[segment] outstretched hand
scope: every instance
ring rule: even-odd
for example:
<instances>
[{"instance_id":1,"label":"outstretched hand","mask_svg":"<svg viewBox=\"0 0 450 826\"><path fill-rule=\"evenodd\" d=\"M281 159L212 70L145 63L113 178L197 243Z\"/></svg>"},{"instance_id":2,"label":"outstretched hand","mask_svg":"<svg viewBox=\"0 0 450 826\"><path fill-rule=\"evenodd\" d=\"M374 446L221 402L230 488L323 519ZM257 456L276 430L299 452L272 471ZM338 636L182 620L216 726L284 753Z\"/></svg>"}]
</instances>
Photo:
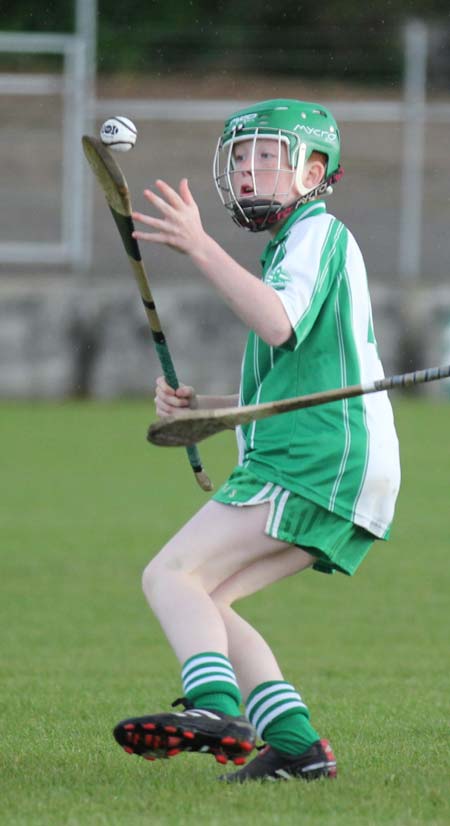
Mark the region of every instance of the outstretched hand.
<instances>
[{"instance_id":1,"label":"outstretched hand","mask_svg":"<svg viewBox=\"0 0 450 826\"><path fill-rule=\"evenodd\" d=\"M147 188L144 192L144 196L149 203L159 211L161 218L149 216L139 212L133 212L132 216L135 221L152 228L153 232L139 230L133 231L133 237L140 240L164 244L182 253L190 255L198 249L201 238L205 236L198 207L190 191L188 182L185 177L180 183L178 192L165 182L159 179L155 183L160 195Z\"/></svg>"}]
</instances>

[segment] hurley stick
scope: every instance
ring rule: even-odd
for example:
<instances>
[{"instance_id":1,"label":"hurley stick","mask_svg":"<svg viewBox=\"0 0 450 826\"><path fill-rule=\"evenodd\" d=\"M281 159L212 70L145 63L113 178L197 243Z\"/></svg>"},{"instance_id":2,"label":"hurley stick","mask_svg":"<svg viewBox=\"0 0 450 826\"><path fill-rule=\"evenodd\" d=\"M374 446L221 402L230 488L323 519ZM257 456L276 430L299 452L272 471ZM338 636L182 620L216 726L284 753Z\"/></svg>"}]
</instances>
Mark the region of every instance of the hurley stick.
<instances>
[{"instance_id":1,"label":"hurley stick","mask_svg":"<svg viewBox=\"0 0 450 826\"><path fill-rule=\"evenodd\" d=\"M138 285L150 326L155 347L166 381L174 390L179 387L178 379L156 309L148 278L137 241L132 236L134 225L131 215L132 209L128 186L121 169L105 145L98 139L85 135L82 139L83 148L87 159L103 191L119 232L130 262L135 279ZM206 491L212 490L212 484L204 470L195 444L191 441L187 450L189 461L199 484Z\"/></svg>"},{"instance_id":2,"label":"hurley stick","mask_svg":"<svg viewBox=\"0 0 450 826\"><path fill-rule=\"evenodd\" d=\"M164 446L184 446L199 442L222 431L276 415L314 406L321 405L361 395L405 387L450 377L450 365L441 367L431 368L385 378L375 381L277 401L238 407L180 412L177 417L168 417L151 425L148 431L148 440L154 444Z\"/></svg>"}]
</instances>

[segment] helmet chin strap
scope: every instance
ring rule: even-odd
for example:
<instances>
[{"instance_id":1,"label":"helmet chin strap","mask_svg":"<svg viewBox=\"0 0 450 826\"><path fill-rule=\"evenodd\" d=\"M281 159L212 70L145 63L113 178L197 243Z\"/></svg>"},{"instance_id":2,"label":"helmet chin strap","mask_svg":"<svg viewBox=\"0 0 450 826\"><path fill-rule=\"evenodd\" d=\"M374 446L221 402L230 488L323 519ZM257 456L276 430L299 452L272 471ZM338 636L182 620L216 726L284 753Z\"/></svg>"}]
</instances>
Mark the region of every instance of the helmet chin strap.
<instances>
[{"instance_id":1,"label":"helmet chin strap","mask_svg":"<svg viewBox=\"0 0 450 826\"><path fill-rule=\"evenodd\" d=\"M342 178L344 173L343 168L339 166L337 170L319 183L316 187L309 190L302 187L303 191L300 197L290 204L284 205L272 199L257 199L249 198L238 201L233 207L233 219L236 224L252 232L258 232L266 230L275 224L287 218L300 206L308 203L315 199L332 193L334 184Z\"/></svg>"}]
</instances>

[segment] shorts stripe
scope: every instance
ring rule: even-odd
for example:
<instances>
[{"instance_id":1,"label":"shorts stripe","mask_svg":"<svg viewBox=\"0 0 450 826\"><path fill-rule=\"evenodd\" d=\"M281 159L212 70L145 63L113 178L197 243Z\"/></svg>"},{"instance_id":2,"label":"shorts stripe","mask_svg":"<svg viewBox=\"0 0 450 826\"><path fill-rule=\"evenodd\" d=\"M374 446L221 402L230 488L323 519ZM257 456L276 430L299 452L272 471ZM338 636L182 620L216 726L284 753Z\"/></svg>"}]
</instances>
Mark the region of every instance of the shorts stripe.
<instances>
[{"instance_id":1,"label":"shorts stripe","mask_svg":"<svg viewBox=\"0 0 450 826\"><path fill-rule=\"evenodd\" d=\"M316 559L312 566L317 570L329 573L337 570L349 575L353 574L366 556L376 537L364 529L341 516L289 489L285 488L277 482L257 477L246 467L238 466L214 496L215 500L230 506L246 507L253 504L257 507L264 502L269 502L270 506L264 529L266 534L282 542L309 550Z\"/></svg>"},{"instance_id":2,"label":"shorts stripe","mask_svg":"<svg viewBox=\"0 0 450 826\"><path fill-rule=\"evenodd\" d=\"M248 500L245 504L250 505L256 504L264 501L268 499L270 491L274 487L273 483L267 483L260 491Z\"/></svg>"},{"instance_id":3,"label":"shorts stripe","mask_svg":"<svg viewBox=\"0 0 450 826\"><path fill-rule=\"evenodd\" d=\"M275 508L275 512L273 520L271 526L271 535L276 537L278 535L278 531L288 499L290 495L290 490L284 490Z\"/></svg>"}]
</instances>

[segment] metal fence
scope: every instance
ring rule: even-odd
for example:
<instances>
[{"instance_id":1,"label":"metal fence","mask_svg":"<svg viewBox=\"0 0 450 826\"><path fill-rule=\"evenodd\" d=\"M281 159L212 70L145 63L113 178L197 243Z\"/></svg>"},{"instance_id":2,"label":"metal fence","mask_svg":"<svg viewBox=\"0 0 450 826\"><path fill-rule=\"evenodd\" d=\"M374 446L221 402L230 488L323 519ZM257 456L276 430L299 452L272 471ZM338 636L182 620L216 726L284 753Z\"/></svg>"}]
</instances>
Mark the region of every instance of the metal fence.
<instances>
[{"instance_id":1,"label":"metal fence","mask_svg":"<svg viewBox=\"0 0 450 826\"><path fill-rule=\"evenodd\" d=\"M4 240L0 241L0 261L13 264L47 263L54 264L70 264L75 267L88 266L90 261L90 253L85 244L85 207L90 194L90 189L79 150L81 137L85 129L89 127L90 112L86 107L85 93L88 68L85 40L80 36L23 33L23 34L0 33L0 52L61 55L63 60L63 70L60 76L48 75L24 75L6 74L0 75L0 94L10 96L61 96L63 109L61 136L62 149L61 168L59 177L60 193L61 226L58 240L52 241ZM16 148L16 159L35 151L32 133L26 133L27 145ZM39 158L33 157L34 163L39 163Z\"/></svg>"},{"instance_id":2,"label":"metal fence","mask_svg":"<svg viewBox=\"0 0 450 826\"><path fill-rule=\"evenodd\" d=\"M0 97L22 96L31 109L45 95L45 106L36 116L55 106L55 96L61 96L61 129L55 129L51 139L55 145L53 156L62 155L59 172L53 175L52 190L42 194L55 205L57 188L60 198L51 220L59 229L59 236L53 240L14 238L14 227L22 225L21 214L13 215L10 211L2 225L11 237L0 238L0 263L15 265L62 265L79 271L91 269L93 260L95 225L92 220L94 195L88 170L80 151L80 138L83 131L91 131L99 121L113 113L124 113L137 120L140 126L158 124L158 130L165 132L163 124L172 124L172 130L181 131L183 123L212 125L218 132L219 124L234 109L251 102L243 100L187 100L183 98L167 100L124 98L97 99L94 94L95 60L95 4L78 1L77 35L0 34L0 52L44 54L60 54L64 60L61 75L47 74L0 74ZM359 130L364 144L364 134L381 132L388 126L385 150L387 171L389 167L389 155L398 152L401 174L396 170L395 192L389 192L389 203L394 197L398 210L396 222L397 250L389 255L389 268L402 279L417 279L423 274L423 212L427 130L436 130L450 122L450 103L427 102L426 92L429 34L427 27L419 21L412 21L405 27L403 95L399 100L326 101L344 128ZM35 189L32 196L23 195L22 213L28 203L36 216L39 205L39 194ZM26 134L33 153L32 126ZM24 145L21 155L26 156L28 147ZM436 250L436 242L429 244Z\"/></svg>"}]
</instances>

